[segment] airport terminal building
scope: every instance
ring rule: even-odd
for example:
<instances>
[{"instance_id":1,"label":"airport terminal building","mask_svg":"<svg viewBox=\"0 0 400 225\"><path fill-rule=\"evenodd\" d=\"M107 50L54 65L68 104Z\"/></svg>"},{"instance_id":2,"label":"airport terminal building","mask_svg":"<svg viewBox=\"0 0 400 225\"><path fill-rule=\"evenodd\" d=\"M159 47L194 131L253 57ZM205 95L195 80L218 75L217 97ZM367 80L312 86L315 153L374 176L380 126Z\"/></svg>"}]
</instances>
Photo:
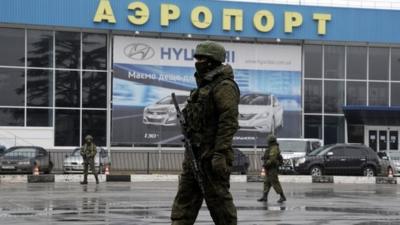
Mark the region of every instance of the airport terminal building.
<instances>
[{"instance_id":1,"label":"airport terminal building","mask_svg":"<svg viewBox=\"0 0 400 225\"><path fill-rule=\"evenodd\" d=\"M35 144L48 148L68 148L81 145L86 134L93 134L98 145L110 147L161 146L181 145L175 112L171 102L171 93L175 92L183 108L191 89L195 88L193 52L196 45L203 40L213 40L222 43L227 51L227 63L231 64L241 91L239 124L241 128L235 137L235 145L251 146L264 144L266 133L275 132L279 137L320 138L326 143L351 142L363 143L376 150L399 149L400 113L400 31L394 24L400 19L400 11L393 9L374 9L246 2L236 2L201 0L38 0L34 1L14 0L1 0L0 5L0 110L0 139L6 146Z\"/></svg>"}]
</instances>

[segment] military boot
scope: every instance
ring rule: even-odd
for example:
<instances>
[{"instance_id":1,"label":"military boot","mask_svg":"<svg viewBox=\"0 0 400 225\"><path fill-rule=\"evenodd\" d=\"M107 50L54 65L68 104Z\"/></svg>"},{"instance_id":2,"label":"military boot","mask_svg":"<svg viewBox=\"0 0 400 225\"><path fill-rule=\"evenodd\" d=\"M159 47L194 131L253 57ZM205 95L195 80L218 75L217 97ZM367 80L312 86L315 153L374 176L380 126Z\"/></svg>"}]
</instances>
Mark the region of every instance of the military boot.
<instances>
[{"instance_id":1,"label":"military boot","mask_svg":"<svg viewBox=\"0 0 400 225\"><path fill-rule=\"evenodd\" d=\"M280 194L280 199L276 202L280 203L284 203L282 202L286 201L286 198L284 194L282 194L284 193Z\"/></svg>"},{"instance_id":2,"label":"military boot","mask_svg":"<svg viewBox=\"0 0 400 225\"><path fill-rule=\"evenodd\" d=\"M79 183L83 185L88 183L87 180L87 176L88 175L84 174L84 180L81 182Z\"/></svg>"},{"instance_id":3,"label":"military boot","mask_svg":"<svg viewBox=\"0 0 400 225\"><path fill-rule=\"evenodd\" d=\"M99 183L98 175L95 175L96 184L100 184Z\"/></svg>"},{"instance_id":4,"label":"military boot","mask_svg":"<svg viewBox=\"0 0 400 225\"><path fill-rule=\"evenodd\" d=\"M262 198L261 198L256 201L263 202L267 202L268 200L268 193L266 192L264 192Z\"/></svg>"},{"instance_id":5,"label":"military boot","mask_svg":"<svg viewBox=\"0 0 400 225\"><path fill-rule=\"evenodd\" d=\"M85 185L83 184L88 184L87 180L83 180L85 181L81 181L80 184Z\"/></svg>"}]
</instances>

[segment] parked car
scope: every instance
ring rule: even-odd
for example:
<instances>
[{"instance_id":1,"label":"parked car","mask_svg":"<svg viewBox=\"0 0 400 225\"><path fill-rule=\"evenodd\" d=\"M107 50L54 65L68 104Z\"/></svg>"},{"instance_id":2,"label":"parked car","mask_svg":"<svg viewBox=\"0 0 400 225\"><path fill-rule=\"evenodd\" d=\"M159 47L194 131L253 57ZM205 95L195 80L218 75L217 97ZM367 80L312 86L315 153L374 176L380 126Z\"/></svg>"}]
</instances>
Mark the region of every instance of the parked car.
<instances>
[{"instance_id":1,"label":"parked car","mask_svg":"<svg viewBox=\"0 0 400 225\"><path fill-rule=\"evenodd\" d=\"M249 161L249 159L243 152L236 148L234 148L234 159L232 167L232 173L247 174L248 168L250 164Z\"/></svg>"},{"instance_id":2,"label":"parked car","mask_svg":"<svg viewBox=\"0 0 400 225\"><path fill-rule=\"evenodd\" d=\"M386 171L386 175L392 174L394 176L400 176L400 151L398 150L388 150L390 151L386 151L378 152L378 154L383 160L387 161L386 167L387 173Z\"/></svg>"},{"instance_id":3,"label":"parked car","mask_svg":"<svg viewBox=\"0 0 400 225\"><path fill-rule=\"evenodd\" d=\"M250 94L241 95L239 105L239 124L240 130L245 131L249 131L270 132L279 127L283 125L283 108L276 97L272 94L268 94L250 93Z\"/></svg>"},{"instance_id":4,"label":"parked car","mask_svg":"<svg viewBox=\"0 0 400 225\"><path fill-rule=\"evenodd\" d=\"M4 154L7 148L3 145L0 145L0 155Z\"/></svg>"},{"instance_id":5,"label":"parked car","mask_svg":"<svg viewBox=\"0 0 400 225\"><path fill-rule=\"evenodd\" d=\"M80 149L82 148L75 148L73 152L69 155L66 155L66 156L63 163L63 172L66 173L82 173L83 171L83 159L81 155L80 154ZM105 165L109 163L109 160L108 153L104 148L98 147L97 148L97 153L95 157L95 166L97 171L100 172L104 172L105 168Z\"/></svg>"},{"instance_id":6,"label":"parked car","mask_svg":"<svg viewBox=\"0 0 400 225\"><path fill-rule=\"evenodd\" d=\"M177 125L177 121L176 110L172 101L172 96L168 96L153 104L148 106L144 108L143 117L143 123L147 125L173 126ZM189 96L185 95L176 95L177 103L182 110L186 105L187 101L186 101Z\"/></svg>"},{"instance_id":7,"label":"parked car","mask_svg":"<svg viewBox=\"0 0 400 225\"><path fill-rule=\"evenodd\" d=\"M295 170L301 174L309 174L314 176L329 175L357 175L372 176L381 175L382 171L381 161L377 153L367 146L359 144L334 144L323 146L313 151L306 156L295 161Z\"/></svg>"},{"instance_id":8,"label":"parked car","mask_svg":"<svg viewBox=\"0 0 400 225\"><path fill-rule=\"evenodd\" d=\"M285 174L294 174L295 172L294 167L295 161L305 156L314 150L322 146L324 142L320 139L312 139L290 138L278 138L277 140L280 148L281 154L283 158L283 164L280 168L280 173Z\"/></svg>"},{"instance_id":9,"label":"parked car","mask_svg":"<svg viewBox=\"0 0 400 225\"><path fill-rule=\"evenodd\" d=\"M0 173L33 173L35 166L38 166L39 172L44 172L42 173L48 174L52 171L54 163L50 159L50 153L42 147L36 146L15 146L6 150L3 155L0 156Z\"/></svg>"}]
</instances>

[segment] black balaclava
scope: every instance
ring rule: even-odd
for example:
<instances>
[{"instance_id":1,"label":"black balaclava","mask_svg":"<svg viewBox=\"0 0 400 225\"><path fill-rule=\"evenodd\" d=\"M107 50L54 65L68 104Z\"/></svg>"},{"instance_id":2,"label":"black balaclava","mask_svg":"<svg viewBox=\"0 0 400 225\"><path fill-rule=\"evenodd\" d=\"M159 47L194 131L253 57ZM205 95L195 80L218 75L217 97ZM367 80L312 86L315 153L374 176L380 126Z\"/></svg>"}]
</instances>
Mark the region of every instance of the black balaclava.
<instances>
[{"instance_id":1,"label":"black balaclava","mask_svg":"<svg viewBox=\"0 0 400 225\"><path fill-rule=\"evenodd\" d=\"M211 59L212 58L205 58L207 59L201 62L196 62L195 65L196 70L199 76L202 77L207 73L218 67L220 64L221 66L221 62L216 61Z\"/></svg>"}]
</instances>

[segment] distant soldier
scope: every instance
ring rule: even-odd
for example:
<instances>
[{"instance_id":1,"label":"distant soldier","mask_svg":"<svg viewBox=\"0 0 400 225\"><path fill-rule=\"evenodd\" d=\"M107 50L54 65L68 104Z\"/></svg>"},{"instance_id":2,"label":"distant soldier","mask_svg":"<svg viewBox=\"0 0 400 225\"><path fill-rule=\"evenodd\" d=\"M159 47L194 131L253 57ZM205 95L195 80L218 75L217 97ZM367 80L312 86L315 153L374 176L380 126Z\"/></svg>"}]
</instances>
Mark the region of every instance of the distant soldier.
<instances>
[{"instance_id":1,"label":"distant soldier","mask_svg":"<svg viewBox=\"0 0 400 225\"><path fill-rule=\"evenodd\" d=\"M230 65L222 64L225 60L225 50L223 46L215 42L207 41L197 45L194 56L196 60L195 66L196 70L195 77L198 87L192 91L187 104L183 112L186 122L186 128L195 157L199 163L203 181L202 185L195 177L190 158L186 152L177 194L174 201L171 215L172 225L190 225L194 224L204 199L210 212L211 217L216 225L237 225L237 213L230 190L230 173L234 156L232 146L233 136L238 129L238 106L240 94L239 89L234 80L233 70ZM204 196L200 184L204 189Z\"/></svg>"},{"instance_id":2,"label":"distant soldier","mask_svg":"<svg viewBox=\"0 0 400 225\"><path fill-rule=\"evenodd\" d=\"M88 169L89 165L92 172L95 177L97 185L99 182L98 177L95 166L95 157L97 152L96 147L96 146L93 142L93 138L90 134L85 137L85 142L81 149L80 153L83 158L84 172L84 180L79 183L83 184L87 184Z\"/></svg>"},{"instance_id":3,"label":"distant soldier","mask_svg":"<svg viewBox=\"0 0 400 225\"><path fill-rule=\"evenodd\" d=\"M265 177L264 184L263 197L257 200L267 202L268 200L268 194L272 185L276 193L280 195L280 198L277 203L281 203L287 200L284 194L280 183L278 178L279 166L283 163L283 159L281 155L278 143L276 137L273 135L269 135L267 138L268 143L268 147L264 154L263 160L264 160Z\"/></svg>"}]
</instances>

